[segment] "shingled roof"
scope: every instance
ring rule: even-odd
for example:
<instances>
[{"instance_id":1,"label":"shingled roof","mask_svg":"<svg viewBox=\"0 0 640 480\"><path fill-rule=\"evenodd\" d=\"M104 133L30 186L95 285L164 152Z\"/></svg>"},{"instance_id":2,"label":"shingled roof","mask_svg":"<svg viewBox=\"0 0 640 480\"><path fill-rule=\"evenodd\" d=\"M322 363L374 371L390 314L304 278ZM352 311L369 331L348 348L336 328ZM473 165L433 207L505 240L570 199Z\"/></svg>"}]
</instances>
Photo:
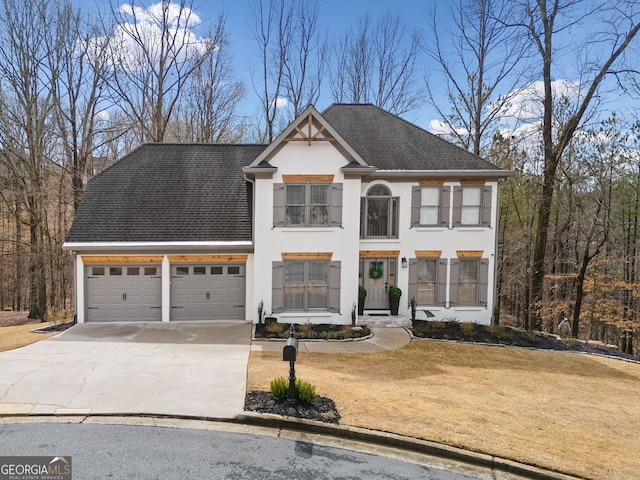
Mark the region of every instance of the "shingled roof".
<instances>
[{"instance_id":1,"label":"shingled roof","mask_svg":"<svg viewBox=\"0 0 640 480\"><path fill-rule=\"evenodd\" d=\"M114 242L133 242L252 241L251 187L244 179L242 169L258 156L266 145L161 144L144 144L89 181L87 188L67 238L67 243Z\"/></svg>"},{"instance_id":2,"label":"shingled roof","mask_svg":"<svg viewBox=\"0 0 640 480\"><path fill-rule=\"evenodd\" d=\"M380 108L369 104L334 104L321 114L352 148L370 165L375 166L379 170L417 170L421 171L474 170L500 171L500 168L439 137Z\"/></svg>"}]
</instances>

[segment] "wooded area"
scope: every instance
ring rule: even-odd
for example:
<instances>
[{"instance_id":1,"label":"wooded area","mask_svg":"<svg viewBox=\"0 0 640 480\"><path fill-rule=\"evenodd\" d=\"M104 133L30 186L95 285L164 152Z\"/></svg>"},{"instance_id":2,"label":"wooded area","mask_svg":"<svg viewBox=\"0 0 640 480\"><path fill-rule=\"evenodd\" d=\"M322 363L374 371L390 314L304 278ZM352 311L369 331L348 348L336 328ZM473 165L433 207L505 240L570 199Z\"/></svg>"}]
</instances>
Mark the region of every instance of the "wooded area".
<instances>
[{"instance_id":1,"label":"wooded area","mask_svg":"<svg viewBox=\"0 0 640 480\"><path fill-rule=\"evenodd\" d=\"M640 329L639 261L640 165L636 108L640 95L637 70L639 15L632 2L607 2L596 0L457 0L414 15L424 16L423 29L409 30L401 18L385 12L356 20L350 30L329 36L317 3L282 0L254 0L250 21L258 66L247 86L232 68L233 53L223 12L206 32L198 30L199 20L191 2L111 3L102 11L82 11L69 0L1 0L0 25L0 308L29 310L32 318L43 319L48 311L72 308L73 259L60 249L89 177L143 142L268 142L311 102L321 109L334 102L372 103L404 117L429 104L439 118L430 125L436 133L516 174L502 185L498 261L498 302L494 318L527 328L554 331L564 317L571 322L573 335L614 343L629 352L636 344ZM240 112L241 101L249 99L257 106L249 116Z\"/></svg>"}]
</instances>

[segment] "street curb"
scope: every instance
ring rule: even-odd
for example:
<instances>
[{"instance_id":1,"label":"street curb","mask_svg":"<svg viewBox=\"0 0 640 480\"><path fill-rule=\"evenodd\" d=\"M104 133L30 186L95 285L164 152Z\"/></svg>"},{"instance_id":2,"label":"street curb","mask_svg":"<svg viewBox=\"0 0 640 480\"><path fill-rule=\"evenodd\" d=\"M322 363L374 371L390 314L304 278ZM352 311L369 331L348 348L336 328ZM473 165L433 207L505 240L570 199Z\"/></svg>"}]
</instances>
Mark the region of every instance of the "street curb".
<instances>
[{"instance_id":1,"label":"street curb","mask_svg":"<svg viewBox=\"0 0 640 480\"><path fill-rule=\"evenodd\" d=\"M203 421L224 424L243 425L316 434L341 439L346 439L375 445L392 447L411 452L463 463L471 466L485 468L537 480L582 480L582 478L545 469L511 460L471 451L439 443L391 433L350 426L338 425L298 418L244 411L234 418L223 418L189 415L179 415L144 413L130 413L52 414L1 414L0 418L21 418L25 419L68 418L149 418Z\"/></svg>"},{"instance_id":2,"label":"street curb","mask_svg":"<svg viewBox=\"0 0 640 480\"><path fill-rule=\"evenodd\" d=\"M518 475L527 478L539 480L576 480L581 478L557 472L546 470L530 465L489 455L466 450L435 442L379 431L369 430L364 428L331 424L292 417L286 417L270 414L259 414L251 412L245 412L231 421L233 423L298 431L318 434L368 443L399 448L404 450L456 461L475 466Z\"/></svg>"}]
</instances>

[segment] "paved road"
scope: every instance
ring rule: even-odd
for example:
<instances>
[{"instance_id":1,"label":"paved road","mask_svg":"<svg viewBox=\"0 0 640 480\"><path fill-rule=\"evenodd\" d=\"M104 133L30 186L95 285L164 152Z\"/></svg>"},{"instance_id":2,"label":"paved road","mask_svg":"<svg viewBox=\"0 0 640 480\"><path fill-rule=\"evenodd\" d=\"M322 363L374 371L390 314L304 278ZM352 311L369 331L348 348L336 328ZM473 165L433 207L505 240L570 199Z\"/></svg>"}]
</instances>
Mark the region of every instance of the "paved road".
<instances>
[{"instance_id":1,"label":"paved road","mask_svg":"<svg viewBox=\"0 0 640 480\"><path fill-rule=\"evenodd\" d=\"M19 456L32 455L55 456L72 456L73 480L107 479L144 479L183 480L189 479L298 480L345 479L394 479L464 480L496 477L483 475L470 476L384 456L378 456L297 440L262 435L203 429L79 423L19 423L0 423L0 455Z\"/></svg>"}]
</instances>

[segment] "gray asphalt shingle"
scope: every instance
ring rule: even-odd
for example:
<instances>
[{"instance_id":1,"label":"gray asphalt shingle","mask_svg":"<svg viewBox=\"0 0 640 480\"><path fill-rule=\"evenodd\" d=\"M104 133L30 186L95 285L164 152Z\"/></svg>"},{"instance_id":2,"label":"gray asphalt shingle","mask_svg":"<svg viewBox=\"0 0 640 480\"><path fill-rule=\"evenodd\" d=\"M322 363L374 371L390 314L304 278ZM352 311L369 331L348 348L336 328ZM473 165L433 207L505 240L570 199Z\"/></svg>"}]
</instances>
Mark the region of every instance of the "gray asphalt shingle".
<instances>
[{"instance_id":1,"label":"gray asphalt shingle","mask_svg":"<svg viewBox=\"0 0 640 480\"><path fill-rule=\"evenodd\" d=\"M251 197L251 186L243 178L242 167L247 165L264 150L265 145L151 144L147 144L138 148L89 181L87 188L67 238L67 242L138 242L221 241L252 241Z\"/></svg>"},{"instance_id":2,"label":"gray asphalt shingle","mask_svg":"<svg viewBox=\"0 0 640 480\"><path fill-rule=\"evenodd\" d=\"M322 113L324 117L353 149L369 164L383 170L500 170L498 167L441 138L426 131L417 126L373 105L367 104L334 104Z\"/></svg>"}]
</instances>

